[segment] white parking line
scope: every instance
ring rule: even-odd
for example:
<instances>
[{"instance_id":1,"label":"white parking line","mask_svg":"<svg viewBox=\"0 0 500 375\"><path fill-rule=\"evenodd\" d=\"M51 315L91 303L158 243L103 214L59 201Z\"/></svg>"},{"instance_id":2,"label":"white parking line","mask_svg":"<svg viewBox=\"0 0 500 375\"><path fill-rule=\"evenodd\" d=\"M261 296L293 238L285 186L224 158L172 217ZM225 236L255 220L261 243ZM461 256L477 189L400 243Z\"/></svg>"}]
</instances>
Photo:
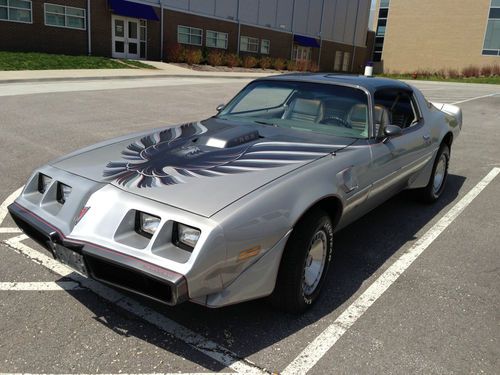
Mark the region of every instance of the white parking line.
<instances>
[{"instance_id":1,"label":"white parking line","mask_svg":"<svg viewBox=\"0 0 500 375\"><path fill-rule=\"evenodd\" d=\"M409 249L381 275L329 326L298 355L283 371L282 375L299 374L305 374L325 355L342 336L367 310L429 246L463 211L500 172L500 168L494 168L456 204Z\"/></svg>"},{"instance_id":2,"label":"white parking line","mask_svg":"<svg viewBox=\"0 0 500 375\"><path fill-rule=\"evenodd\" d=\"M227 367L239 373L246 374L262 374L266 372L247 360L241 359L234 353L218 344L187 328L159 313L149 308L144 306L139 302L119 292L93 280L85 277L68 267L46 255L20 242L28 238L26 235L20 235L4 241L4 243L17 252L42 265L61 276L68 277L78 282L81 286L89 289L101 297L115 304L125 310L137 316L162 330L177 339L182 341L197 350Z\"/></svg>"},{"instance_id":3,"label":"white parking line","mask_svg":"<svg viewBox=\"0 0 500 375\"><path fill-rule=\"evenodd\" d=\"M65 282L0 282L0 291L52 291L73 290L82 289L78 283L71 281Z\"/></svg>"},{"instance_id":4,"label":"white parking line","mask_svg":"<svg viewBox=\"0 0 500 375\"><path fill-rule=\"evenodd\" d=\"M2 227L4 228L0 228L0 234L6 233L11 234L19 233L23 232L18 228L10 227Z\"/></svg>"},{"instance_id":5,"label":"white parking line","mask_svg":"<svg viewBox=\"0 0 500 375\"><path fill-rule=\"evenodd\" d=\"M480 99L490 97L492 97L500 94L500 93L494 93L492 94L491 94L470 98L463 100L452 103L451 104L455 105L463 103Z\"/></svg>"},{"instance_id":6,"label":"white parking line","mask_svg":"<svg viewBox=\"0 0 500 375\"><path fill-rule=\"evenodd\" d=\"M181 373L175 372L177 373L140 373L136 374L130 373L120 373L114 374L110 373L106 374L107 373L98 374L101 375L205 375L210 374L205 372L201 373ZM49 375L51 374L41 373L0 373L0 375ZM56 374L59 375L94 375L93 373L85 374L86 373L69 374L71 373L66 374L62 373L64 374ZM217 372L218 375L230 375L235 373L223 373Z\"/></svg>"},{"instance_id":7,"label":"white parking line","mask_svg":"<svg viewBox=\"0 0 500 375\"><path fill-rule=\"evenodd\" d=\"M0 225L2 224L7 214L7 208L10 204L14 202L14 200L18 197L22 190L24 186L18 189L8 196L5 200L0 206Z\"/></svg>"}]
</instances>

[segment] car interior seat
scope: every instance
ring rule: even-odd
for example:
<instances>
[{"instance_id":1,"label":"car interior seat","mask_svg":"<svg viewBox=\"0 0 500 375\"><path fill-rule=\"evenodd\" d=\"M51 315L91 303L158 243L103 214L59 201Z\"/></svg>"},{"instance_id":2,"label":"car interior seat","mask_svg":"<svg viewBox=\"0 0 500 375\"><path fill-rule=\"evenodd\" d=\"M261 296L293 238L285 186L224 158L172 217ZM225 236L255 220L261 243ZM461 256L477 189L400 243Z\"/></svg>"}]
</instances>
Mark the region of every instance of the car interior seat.
<instances>
[{"instance_id":1,"label":"car interior seat","mask_svg":"<svg viewBox=\"0 0 500 375\"><path fill-rule=\"evenodd\" d=\"M347 120L350 125L351 125L352 129L357 131L360 135L364 136L368 136L368 108L366 104L356 104L352 106L348 113Z\"/></svg>"},{"instance_id":2,"label":"car interior seat","mask_svg":"<svg viewBox=\"0 0 500 375\"><path fill-rule=\"evenodd\" d=\"M324 111L324 106L321 100L317 99L295 98L286 109L283 115L283 119L287 119L303 121L314 122L320 122L323 117Z\"/></svg>"}]
</instances>

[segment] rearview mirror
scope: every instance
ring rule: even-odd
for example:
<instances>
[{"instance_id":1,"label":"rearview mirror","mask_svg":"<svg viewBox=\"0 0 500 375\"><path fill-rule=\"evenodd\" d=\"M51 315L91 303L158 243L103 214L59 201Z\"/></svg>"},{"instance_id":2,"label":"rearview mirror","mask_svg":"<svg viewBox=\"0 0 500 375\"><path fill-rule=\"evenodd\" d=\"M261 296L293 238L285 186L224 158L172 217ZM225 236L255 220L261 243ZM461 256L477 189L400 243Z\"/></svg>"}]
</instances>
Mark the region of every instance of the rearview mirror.
<instances>
[{"instance_id":1,"label":"rearview mirror","mask_svg":"<svg viewBox=\"0 0 500 375\"><path fill-rule=\"evenodd\" d=\"M383 141L384 143L393 137L398 136L402 133L402 128L396 125L386 125L384 129L384 136L385 136Z\"/></svg>"},{"instance_id":2,"label":"rearview mirror","mask_svg":"<svg viewBox=\"0 0 500 375\"><path fill-rule=\"evenodd\" d=\"M218 112L222 111L225 107L225 104L220 104L216 107L216 111Z\"/></svg>"}]
</instances>

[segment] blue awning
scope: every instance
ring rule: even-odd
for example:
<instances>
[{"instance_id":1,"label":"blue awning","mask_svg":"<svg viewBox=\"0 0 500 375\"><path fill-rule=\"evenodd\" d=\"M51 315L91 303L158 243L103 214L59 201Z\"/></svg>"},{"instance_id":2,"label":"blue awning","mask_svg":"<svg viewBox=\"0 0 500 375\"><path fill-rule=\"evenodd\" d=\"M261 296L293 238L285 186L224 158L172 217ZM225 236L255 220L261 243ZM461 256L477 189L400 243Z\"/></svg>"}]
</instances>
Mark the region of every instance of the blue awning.
<instances>
[{"instance_id":1,"label":"blue awning","mask_svg":"<svg viewBox=\"0 0 500 375\"><path fill-rule=\"evenodd\" d=\"M317 40L317 39L310 37L298 35L294 35L294 42L299 45L309 47L319 48L320 46L318 41Z\"/></svg>"},{"instance_id":2,"label":"blue awning","mask_svg":"<svg viewBox=\"0 0 500 375\"><path fill-rule=\"evenodd\" d=\"M124 0L108 0L109 5L114 14L130 17L158 21L159 19L153 7L149 5L142 4Z\"/></svg>"}]
</instances>

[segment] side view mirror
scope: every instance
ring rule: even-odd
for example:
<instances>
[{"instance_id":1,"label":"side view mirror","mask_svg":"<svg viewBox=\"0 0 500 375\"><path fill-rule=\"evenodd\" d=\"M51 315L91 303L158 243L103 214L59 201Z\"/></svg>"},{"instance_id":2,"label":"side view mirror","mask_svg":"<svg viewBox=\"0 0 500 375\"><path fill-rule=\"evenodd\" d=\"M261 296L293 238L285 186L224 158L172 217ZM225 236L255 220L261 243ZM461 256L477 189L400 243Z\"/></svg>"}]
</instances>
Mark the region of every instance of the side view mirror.
<instances>
[{"instance_id":1,"label":"side view mirror","mask_svg":"<svg viewBox=\"0 0 500 375\"><path fill-rule=\"evenodd\" d=\"M225 108L225 104L220 104L216 107L216 111L218 112L220 112Z\"/></svg>"},{"instance_id":2,"label":"side view mirror","mask_svg":"<svg viewBox=\"0 0 500 375\"><path fill-rule=\"evenodd\" d=\"M385 136L383 141L384 143L393 137L398 136L402 133L402 128L396 125L386 125L384 129L384 136Z\"/></svg>"}]
</instances>

